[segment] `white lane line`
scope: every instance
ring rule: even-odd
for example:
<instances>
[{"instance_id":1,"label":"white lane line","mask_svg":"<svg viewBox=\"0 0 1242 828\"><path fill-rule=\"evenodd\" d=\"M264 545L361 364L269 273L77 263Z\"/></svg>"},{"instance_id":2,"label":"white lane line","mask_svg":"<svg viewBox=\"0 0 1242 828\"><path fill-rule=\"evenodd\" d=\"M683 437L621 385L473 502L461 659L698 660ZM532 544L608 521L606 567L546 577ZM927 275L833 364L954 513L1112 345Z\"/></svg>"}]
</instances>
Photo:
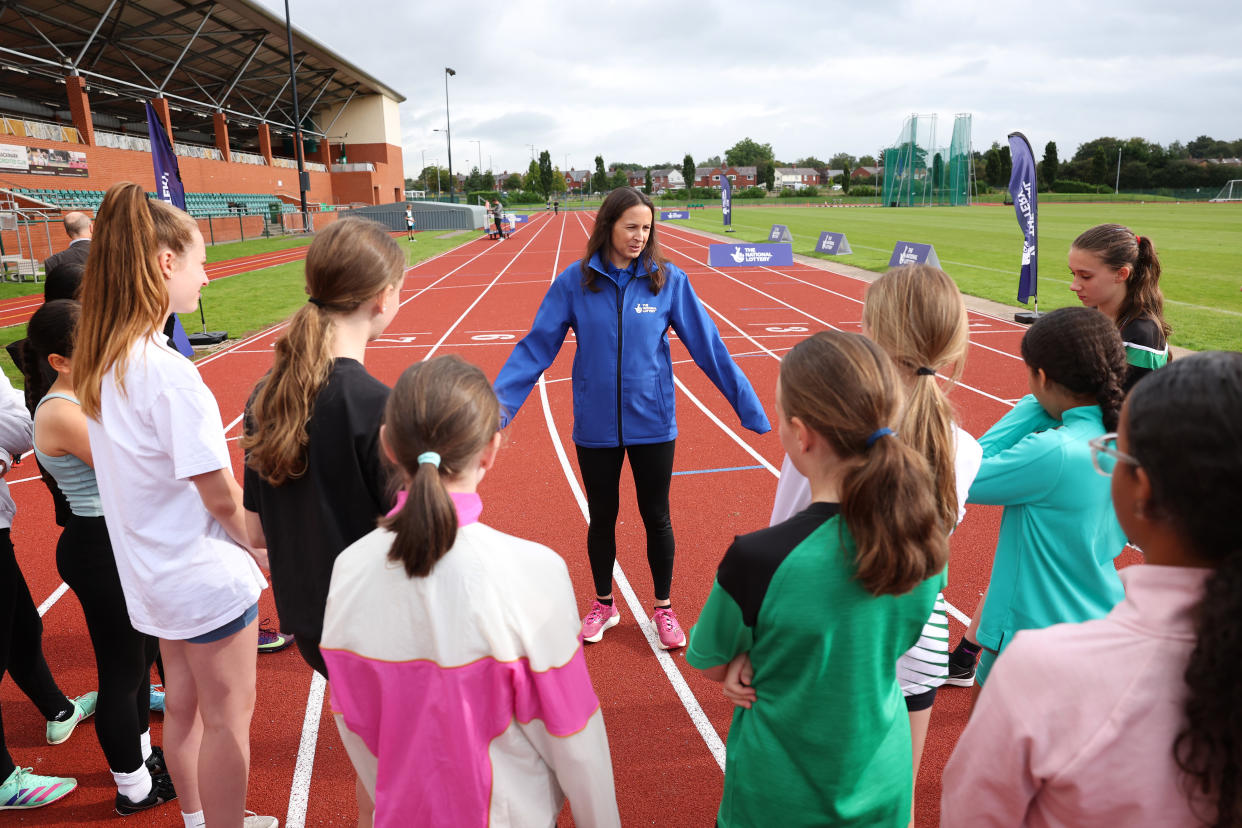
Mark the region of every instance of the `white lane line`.
<instances>
[{"instance_id":1,"label":"white lane line","mask_svg":"<svg viewBox=\"0 0 1242 828\"><path fill-rule=\"evenodd\" d=\"M40 617L44 616L47 611L63 596L68 589L67 583L62 582L53 592L38 608L38 613Z\"/></svg>"},{"instance_id":2,"label":"white lane line","mask_svg":"<svg viewBox=\"0 0 1242 828\"><path fill-rule=\"evenodd\" d=\"M312 676L290 793L289 802L284 824L288 828L304 828L309 801L309 789L311 781L326 684L324 677L318 671L312 671Z\"/></svg>"},{"instance_id":3,"label":"white lane line","mask_svg":"<svg viewBox=\"0 0 1242 828\"><path fill-rule=\"evenodd\" d=\"M725 745L707 717L670 654L658 646L658 635L645 614L645 609L632 587L619 562L614 562L613 575L630 611L679 699L722 772L725 768ZM567 456L552 414L546 388L545 378L541 374L538 385L545 421L558 460L585 521L589 526L590 518L586 499ZM558 241L552 279L557 275L564 227L562 223L561 237ZM582 227L582 221L575 212L575 217Z\"/></svg>"},{"instance_id":4,"label":"white lane line","mask_svg":"<svg viewBox=\"0 0 1242 828\"><path fill-rule=\"evenodd\" d=\"M508 264L498 272L495 278L489 283L435 344L423 360L430 360L445 341L490 290L503 276L509 269L541 234L549 224L543 223L519 251L515 254Z\"/></svg>"}]
</instances>

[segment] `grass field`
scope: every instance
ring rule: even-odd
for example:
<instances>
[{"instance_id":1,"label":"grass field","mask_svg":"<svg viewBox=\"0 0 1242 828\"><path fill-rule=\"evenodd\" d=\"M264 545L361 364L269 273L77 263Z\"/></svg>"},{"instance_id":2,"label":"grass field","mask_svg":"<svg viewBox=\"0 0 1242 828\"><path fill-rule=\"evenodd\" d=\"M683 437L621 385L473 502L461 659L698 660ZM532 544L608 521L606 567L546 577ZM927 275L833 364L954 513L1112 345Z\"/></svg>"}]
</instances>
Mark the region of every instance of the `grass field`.
<instances>
[{"instance_id":1,"label":"grass field","mask_svg":"<svg viewBox=\"0 0 1242 828\"><path fill-rule=\"evenodd\" d=\"M1166 300L1165 315L1174 330L1172 343L1188 348L1242 350L1242 268L1237 257L1242 250L1242 204L1041 204L1039 276L1041 311L1078 303L1070 288L1066 256L1070 243L1083 230L1103 222L1119 222L1154 240L1163 268L1161 284ZM743 207L733 213L734 236L745 241L765 241L772 224L788 224L794 239L793 251L876 271L885 270L896 241L933 243L941 263L965 293L1017 306L1016 295L1022 238L1012 207L889 209L869 208ZM854 254L844 256L825 256L812 251L821 231L845 232ZM690 220L676 223L718 233L722 230L720 209L716 207L692 211Z\"/></svg>"},{"instance_id":2,"label":"grass field","mask_svg":"<svg viewBox=\"0 0 1242 828\"><path fill-rule=\"evenodd\" d=\"M225 330L232 340L243 338L284 319L306 302L304 262L300 261L214 280L202 290L204 312L208 330ZM430 233L421 233L417 242L398 239L411 265L458 246L471 236L461 235L440 239ZM289 239L272 239L221 246L232 249L233 255L216 257L219 260L290 247ZM0 329L0 348L25 336L26 324ZM16 388L24 387L20 372L6 354L0 357L0 365ZM190 332L202 330L202 324L197 313L180 315L184 328ZM208 248L208 259L212 260L212 248Z\"/></svg>"}]
</instances>

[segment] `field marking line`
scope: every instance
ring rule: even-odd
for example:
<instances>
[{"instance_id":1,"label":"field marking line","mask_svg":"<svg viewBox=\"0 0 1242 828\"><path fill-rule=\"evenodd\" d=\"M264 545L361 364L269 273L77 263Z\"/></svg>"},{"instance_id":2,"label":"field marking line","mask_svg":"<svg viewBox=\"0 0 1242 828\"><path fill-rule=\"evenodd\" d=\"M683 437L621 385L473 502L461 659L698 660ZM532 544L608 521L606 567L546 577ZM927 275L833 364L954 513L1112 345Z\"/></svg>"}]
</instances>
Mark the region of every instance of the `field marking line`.
<instances>
[{"instance_id":1,"label":"field marking line","mask_svg":"<svg viewBox=\"0 0 1242 828\"><path fill-rule=\"evenodd\" d=\"M646 615L642 604L618 561L614 561L613 575L629 609L677 696L719 767L724 773L726 756L724 743L714 728L670 654L659 646L657 632ZM567 456L552 414L544 377L541 373L538 385L545 421L557 458L584 519L589 527L590 521L587 501ZM565 223L563 223L554 263L552 281L557 277ZM579 218L580 227L585 231Z\"/></svg>"},{"instance_id":2,"label":"field marking line","mask_svg":"<svg viewBox=\"0 0 1242 828\"><path fill-rule=\"evenodd\" d=\"M63 596L68 589L67 583L61 582L59 585L43 603L38 606L38 615L41 617Z\"/></svg>"},{"instance_id":3,"label":"field marking line","mask_svg":"<svg viewBox=\"0 0 1242 828\"><path fill-rule=\"evenodd\" d=\"M317 671L313 670L289 798L289 802L284 822L286 828L304 828L309 802L309 789L312 776L326 683L326 679Z\"/></svg>"},{"instance_id":4,"label":"field marking line","mask_svg":"<svg viewBox=\"0 0 1242 828\"><path fill-rule=\"evenodd\" d=\"M497 274L495 278L488 284L435 344L424 358L424 362L431 359L444 342L492 288L542 233L544 229L550 225L543 223L525 244Z\"/></svg>"}]
</instances>

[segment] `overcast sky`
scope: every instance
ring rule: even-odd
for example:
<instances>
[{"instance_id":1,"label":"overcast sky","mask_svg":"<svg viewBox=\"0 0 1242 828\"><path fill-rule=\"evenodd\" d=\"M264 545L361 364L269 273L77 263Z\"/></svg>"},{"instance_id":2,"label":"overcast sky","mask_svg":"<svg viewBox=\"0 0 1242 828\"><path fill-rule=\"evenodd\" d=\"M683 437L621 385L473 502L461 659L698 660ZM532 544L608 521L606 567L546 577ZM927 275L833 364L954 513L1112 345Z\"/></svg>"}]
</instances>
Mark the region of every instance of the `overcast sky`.
<instances>
[{"instance_id":1,"label":"overcast sky","mask_svg":"<svg viewBox=\"0 0 1242 828\"><path fill-rule=\"evenodd\" d=\"M841 150L861 157L895 141L906 115L938 113L937 145L948 144L955 113L972 112L974 148L985 148L1014 130L1024 131L1039 155L1047 141L1056 140L1062 160L1071 157L1078 144L1099 136L1140 136L1164 144L1205 134L1228 140L1242 139L1242 17L1237 0L1131 0L982 2L871 0L868 4L809 0L700 0L430 2L426 0L291 0L294 25L407 97L400 109L406 176L416 176L424 156L446 167L445 122L444 66L458 71L449 81L454 171L467 172L480 158L496 172L527 169L532 151L550 150L555 167L589 168L598 153L608 162L676 163L689 151L697 161L721 153L745 136L770 144L782 162L813 155L825 161ZM256 0L282 15L280 0Z\"/></svg>"}]
</instances>

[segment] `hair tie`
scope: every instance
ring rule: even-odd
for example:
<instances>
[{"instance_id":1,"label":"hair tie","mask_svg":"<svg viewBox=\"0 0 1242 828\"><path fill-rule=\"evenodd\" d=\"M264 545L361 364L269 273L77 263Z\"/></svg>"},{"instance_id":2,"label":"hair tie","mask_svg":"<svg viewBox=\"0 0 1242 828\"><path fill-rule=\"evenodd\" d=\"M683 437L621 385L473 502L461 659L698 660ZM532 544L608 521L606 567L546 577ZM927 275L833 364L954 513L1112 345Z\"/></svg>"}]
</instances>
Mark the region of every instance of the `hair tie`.
<instances>
[{"instance_id":1,"label":"hair tie","mask_svg":"<svg viewBox=\"0 0 1242 828\"><path fill-rule=\"evenodd\" d=\"M887 427L882 427L871 434L867 439L864 447L868 449L877 441L884 436L893 435L894 433L892 429Z\"/></svg>"},{"instance_id":2,"label":"hair tie","mask_svg":"<svg viewBox=\"0 0 1242 828\"><path fill-rule=\"evenodd\" d=\"M928 367L926 366L922 366L916 369L916 375L920 375L935 376L936 372L934 368Z\"/></svg>"},{"instance_id":3,"label":"hair tie","mask_svg":"<svg viewBox=\"0 0 1242 828\"><path fill-rule=\"evenodd\" d=\"M323 301L313 296L308 298L308 302L321 309L325 307L325 305Z\"/></svg>"},{"instance_id":4,"label":"hair tie","mask_svg":"<svg viewBox=\"0 0 1242 828\"><path fill-rule=\"evenodd\" d=\"M441 456L437 453L433 451L427 451L418 456L417 461L420 466L425 463L429 463L433 465L438 469L440 466L441 460Z\"/></svg>"},{"instance_id":5,"label":"hair tie","mask_svg":"<svg viewBox=\"0 0 1242 828\"><path fill-rule=\"evenodd\" d=\"M1135 233L1135 237L1136 245L1141 245L1141 242L1143 237Z\"/></svg>"}]
</instances>

